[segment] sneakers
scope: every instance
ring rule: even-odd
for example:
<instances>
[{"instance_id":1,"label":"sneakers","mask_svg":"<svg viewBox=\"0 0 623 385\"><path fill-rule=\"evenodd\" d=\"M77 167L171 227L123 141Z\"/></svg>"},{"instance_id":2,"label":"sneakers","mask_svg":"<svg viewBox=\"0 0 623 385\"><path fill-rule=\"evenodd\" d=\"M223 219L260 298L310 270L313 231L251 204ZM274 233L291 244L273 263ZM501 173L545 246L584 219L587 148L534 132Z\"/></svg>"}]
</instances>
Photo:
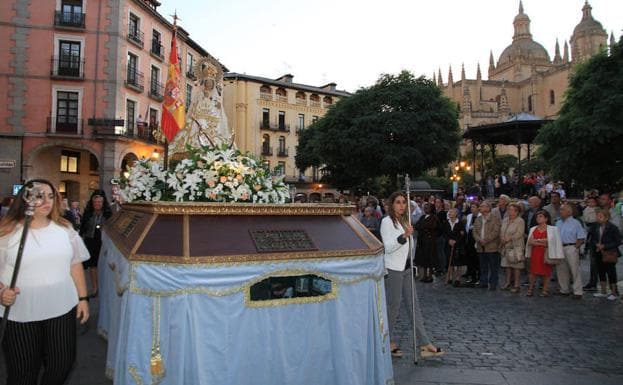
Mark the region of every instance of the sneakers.
<instances>
[{"instance_id":1,"label":"sneakers","mask_svg":"<svg viewBox=\"0 0 623 385\"><path fill-rule=\"evenodd\" d=\"M607 297L607 295L599 292L593 294L593 297L599 298L603 298Z\"/></svg>"},{"instance_id":2,"label":"sneakers","mask_svg":"<svg viewBox=\"0 0 623 385\"><path fill-rule=\"evenodd\" d=\"M597 289L595 285L588 284L583 287L584 292L585 291L596 291Z\"/></svg>"},{"instance_id":3,"label":"sneakers","mask_svg":"<svg viewBox=\"0 0 623 385\"><path fill-rule=\"evenodd\" d=\"M611 295L608 295L606 299L610 301L614 301L614 300L618 299L618 296L614 294L609 294Z\"/></svg>"}]
</instances>

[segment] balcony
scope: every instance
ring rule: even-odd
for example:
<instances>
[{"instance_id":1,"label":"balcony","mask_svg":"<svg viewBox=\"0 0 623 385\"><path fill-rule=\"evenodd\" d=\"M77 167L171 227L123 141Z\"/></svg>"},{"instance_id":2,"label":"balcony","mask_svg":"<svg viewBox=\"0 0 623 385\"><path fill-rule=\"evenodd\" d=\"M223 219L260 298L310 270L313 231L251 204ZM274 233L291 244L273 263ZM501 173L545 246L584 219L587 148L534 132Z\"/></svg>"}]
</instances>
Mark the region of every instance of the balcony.
<instances>
[{"instance_id":1,"label":"balcony","mask_svg":"<svg viewBox=\"0 0 623 385\"><path fill-rule=\"evenodd\" d=\"M65 79L84 80L84 68L85 60L77 57L52 57L51 62L51 77Z\"/></svg>"},{"instance_id":2,"label":"balcony","mask_svg":"<svg viewBox=\"0 0 623 385\"><path fill-rule=\"evenodd\" d=\"M272 95L269 93L264 92L260 92L260 99L263 100L272 101Z\"/></svg>"},{"instance_id":3,"label":"balcony","mask_svg":"<svg viewBox=\"0 0 623 385\"><path fill-rule=\"evenodd\" d=\"M62 27L74 29L85 29L85 13L66 12L60 11L55 11L54 20L54 25L57 27Z\"/></svg>"},{"instance_id":4,"label":"balcony","mask_svg":"<svg viewBox=\"0 0 623 385\"><path fill-rule=\"evenodd\" d=\"M310 106L313 107L321 107L321 105L320 101L312 101L314 100L310 101Z\"/></svg>"},{"instance_id":5,"label":"balcony","mask_svg":"<svg viewBox=\"0 0 623 385\"><path fill-rule=\"evenodd\" d=\"M158 81L152 80L150 85L149 92L149 96L153 99L159 102L163 102L163 85L159 82Z\"/></svg>"},{"instance_id":6,"label":"balcony","mask_svg":"<svg viewBox=\"0 0 623 385\"><path fill-rule=\"evenodd\" d=\"M196 80L196 77L194 73L192 68L188 68L186 72L186 77L192 80Z\"/></svg>"},{"instance_id":7,"label":"balcony","mask_svg":"<svg viewBox=\"0 0 623 385\"><path fill-rule=\"evenodd\" d=\"M288 99L287 96L280 95L276 95L275 97L275 101L284 103L288 103Z\"/></svg>"},{"instance_id":8,"label":"balcony","mask_svg":"<svg viewBox=\"0 0 623 385\"><path fill-rule=\"evenodd\" d=\"M127 73L125 84L126 86L135 90L139 92L143 92L144 88L144 76L142 72L136 70L136 68L128 65L126 73Z\"/></svg>"},{"instance_id":9,"label":"balcony","mask_svg":"<svg viewBox=\"0 0 623 385\"><path fill-rule=\"evenodd\" d=\"M288 157L288 149L286 148L279 148L277 155L279 157Z\"/></svg>"},{"instance_id":10,"label":"balcony","mask_svg":"<svg viewBox=\"0 0 623 385\"><path fill-rule=\"evenodd\" d=\"M260 122L260 129L265 130L276 131L285 132L289 132L290 130L290 125L286 124L271 124L267 122Z\"/></svg>"},{"instance_id":11,"label":"balcony","mask_svg":"<svg viewBox=\"0 0 623 385\"><path fill-rule=\"evenodd\" d=\"M141 31L135 28L134 27L134 30L132 25L129 26L129 31L127 37L128 40L138 46L142 48L143 48L144 42L144 33Z\"/></svg>"},{"instance_id":12,"label":"balcony","mask_svg":"<svg viewBox=\"0 0 623 385\"><path fill-rule=\"evenodd\" d=\"M46 132L49 134L76 135L81 135L82 131L81 129L83 126L83 120L73 116L52 116L47 118L47 128Z\"/></svg>"},{"instance_id":13,"label":"balcony","mask_svg":"<svg viewBox=\"0 0 623 385\"><path fill-rule=\"evenodd\" d=\"M148 125L144 122L138 122L132 126L125 126L113 127L109 126L97 127L93 129L93 136L112 138L140 140L150 143L155 143L157 142L154 137L152 132L158 125Z\"/></svg>"},{"instance_id":14,"label":"balcony","mask_svg":"<svg viewBox=\"0 0 623 385\"><path fill-rule=\"evenodd\" d=\"M307 106L307 100L305 99L300 98L296 98L296 105L305 106Z\"/></svg>"},{"instance_id":15,"label":"balcony","mask_svg":"<svg viewBox=\"0 0 623 385\"><path fill-rule=\"evenodd\" d=\"M154 39L152 39L150 54L161 61L165 60L164 59L164 49L162 45L160 40Z\"/></svg>"},{"instance_id":16,"label":"balcony","mask_svg":"<svg viewBox=\"0 0 623 385\"><path fill-rule=\"evenodd\" d=\"M263 156L271 156L273 155L273 151L272 147L263 145L262 147L261 154Z\"/></svg>"}]
</instances>

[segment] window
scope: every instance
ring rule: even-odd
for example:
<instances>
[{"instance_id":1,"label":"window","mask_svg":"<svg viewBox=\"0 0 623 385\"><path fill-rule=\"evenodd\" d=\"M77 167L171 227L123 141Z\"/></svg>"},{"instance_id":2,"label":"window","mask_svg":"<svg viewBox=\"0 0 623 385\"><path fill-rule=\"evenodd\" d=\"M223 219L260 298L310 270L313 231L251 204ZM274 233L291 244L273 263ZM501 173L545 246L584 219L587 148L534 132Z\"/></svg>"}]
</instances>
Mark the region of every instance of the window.
<instances>
[{"instance_id":1,"label":"window","mask_svg":"<svg viewBox=\"0 0 623 385\"><path fill-rule=\"evenodd\" d=\"M270 86L266 85L262 85L260 88L260 99L268 100L272 100L272 90Z\"/></svg>"},{"instance_id":2,"label":"window","mask_svg":"<svg viewBox=\"0 0 623 385\"><path fill-rule=\"evenodd\" d=\"M281 153L285 152L286 142L286 140L284 136L280 136L279 139L279 152Z\"/></svg>"},{"instance_id":3,"label":"window","mask_svg":"<svg viewBox=\"0 0 623 385\"><path fill-rule=\"evenodd\" d=\"M319 117L315 115L313 116L312 117L312 124L317 122L319 118Z\"/></svg>"},{"instance_id":4,"label":"window","mask_svg":"<svg viewBox=\"0 0 623 385\"><path fill-rule=\"evenodd\" d=\"M78 92L57 91L56 121L56 132L69 132L76 133L78 128L78 113L79 109L78 106L79 96Z\"/></svg>"},{"instance_id":5,"label":"window","mask_svg":"<svg viewBox=\"0 0 623 385\"><path fill-rule=\"evenodd\" d=\"M192 54L191 53L187 53L186 70L186 74L190 76L190 77L194 77L193 70L194 62L194 58Z\"/></svg>"},{"instance_id":6,"label":"window","mask_svg":"<svg viewBox=\"0 0 623 385\"><path fill-rule=\"evenodd\" d=\"M141 45L142 45L143 41L143 34L140 29L140 18L137 16L131 13L129 17L128 34L128 38L132 41Z\"/></svg>"},{"instance_id":7,"label":"window","mask_svg":"<svg viewBox=\"0 0 623 385\"><path fill-rule=\"evenodd\" d=\"M284 130L286 129L285 120L285 111L279 111L278 120L278 124L279 130Z\"/></svg>"},{"instance_id":8,"label":"window","mask_svg":"<svg viewBox=\"0 0 623 385\"><path fill-rule=\"evenodd\" d=\"M325 106L328 106L333 104L333 100L330 96L326 96L323 98L323 102Z\"/></svg>"},{"instance_id":9,"label":"window","mask_svg":"<svg viewBox=\"0 0 623 385\"><path fill-rule=\"evenodd\" d=\"M71 151L61 150L60 167L60 171L70 173L78 173L79 167L79 163L80 153Z\"/></svg>"},{"instance_id":10,"label":"window","mask_svg":"<svg viewBox=\"0 0 623 385\"><path fill-rule=\"evenodd\" d=\"M150 94L153 96L157 97L161 97L163 96L161 83L159 82L160 76L160 70L159 68L155 66L151 66L150 81Z\"/></svg>"},{"instance_id":11,"label":"window","mask_svg":"<svg viewBox=\"0 0 623 385\"><path fill-rule=\"evenodd\" d=\"M152 32L152 40L151 53L161 58L163 57L163 52L161 39L161 35L158 31L154 30Z\"/></svg>"},{"instance_id":12,"label":"window","mask_svg":"<svg viewBox=\"0 0 623 385\"><path fill-rule=\"evenodd\" d=\"M61 9L55 13L55 25L72 27L79 28L85 28L84 19L84 15L83 11L82 0L63 0L61 4Z\"/></svg>"},{"instance_id":13,"label":"window","mask_svg":"<svg viewBox=\"0 0 623 385\"><path fill-rule=\"evenodd\" d=\"M149 125L150 129L154 129L158 127L159 123L158 116L158 110L153 108L150 108L149 111Z\"/></svg>"},{"instance_id":14,"label":"window","mask_svg":"<svg viewBox=\"0 0 623 385\"><path fill-rule=\"evenodd\" d=\"M270 141L270 137L268 134L264 134L262 138L262 155L273 155L271 154Z\"/></svg>"},{"instance_id":15,"label":"window","mask_svg":"<svg viewBox=\"0 0 623 385\"><path fill-rule=\"evenodd\" d=\"M191 84L186 84L186 98L185 102L187 112L190 107L192 96L192 90L193 88Z\"/></svg>"},{"instance_id":16,"label":"window","mask_svg":"<svg viewBox=\"0 0 623 385\"><path fill-rule=\"evenodd\" d=\"M286 166L286 162L284 161L279 161L277 166L275 170L277 175L283 175L285 174Z\"/></svg>"},{"instance_id":17,"label":"window","mask_svg":"<svg viewBox=\"0 0 623 385\"><path fill-rule=\"evenodd\" d=\"M298 130L303 130L305 127L305 115L303 114L298 114Z\"/></svg>"},{"instance_id":18,"label":"window","mask_svg":"<svg viewBox=\"0 0 623 385\"><path fill-rule=\"evenodd\" d=\"M128 53L127 62L127 82L131 84L136 84L137 82L137 77L136 79L138 64L138 57L132 53Z\"/></svg>"},{"instance_id":19,"label":"window","mask_svg":"<svg viewBox=\"0 0 623 385\"><path fill-rule=\"evenodd\" d=\"M126 132L131 134L134 133L135 121L136 106L136 102L128 99L127 101L126 99Z\"/></svg>"},{"instance_id":20,"label":"window","mask_svg":"<svg viewBox=\"0 0 623 385\"><path fill-rule=\"evenodd\" d=\"M81 76L81 42L69 41L63 40L59 41L58 64L58 76L66 76L77 77Z\"/></svg>"},{"instance_id":21,"label":"window","mask_svg":"<svg viewBox=\"0 0 623 385\"><path fill-rule=\"evenodd\" d=\"M297 92L295 97L296 99L296 104L303 105L307 104L306 103L306 96L304 92L300 91L298 92Z\"/></svg>"},{"instance_id":22,"label":"window","mask_svg":"<svg viewBox=\"0 0 623 385\"><path fill-rule=\"evenodd\" d=\"M533 111L532 95L529 95L527 100L528 104L528 111Z\"/></svg>"},{"instance_id":23,"label":"window","mask_svg":"<svg viewBox=\"0 0 623 385\"><path fill-rule=\"evenodd\" d=\"M310 97L310 105L313 107L319 107L320 105L320 99L319 95L315 94L311 94Z\"/></svg>"},{"instance_id":24,"label":"window","mask_svg":"<svg viewBox=\"0 0 623 385\"><path fill-rule=\"evenodd\" d=\"M91 174L95 174L99 173L99 163L96 156L94 154L90 153L89 154L89 171Z\"/></svg>"},{"instance_id":25,"label":"window","mask_svg":"<svg viewBox=\"0 0 623 385\"><path fill-rule=\"evenodd\" d=\"M270 110L267 108L263 108L262 111L262 123L261 128L269 128L270 124Z\"/></svg>"},{"instance_id":26,"label":"window","mask_svg":"<svg viewBox=\"0 0 623 385\"><path fill-rule=\"evenodd\" d=\"M312 302L318 302L330 300L336 298L336 289L335 285L332 281L320 276L312 274L307 275L289 276L271 276L251 286L247 289L250 302L247 306L256 307L261 307L274 306L273 303L310 303L310 297L315 297ZM303 237L303 240L296 244L311 244L311 241ZM295 233L289 237L296 237Z\"/></svg>"},{"instance_id":27,"label":"window","mask_svg":"<svg viewBox=\"0 0 623 385\"><path fill-rule=\"evenodd\" d=\"M555 103L555 94L554 90L550 90L550 105L554 105Z\"/></svg>"}]
</instances>

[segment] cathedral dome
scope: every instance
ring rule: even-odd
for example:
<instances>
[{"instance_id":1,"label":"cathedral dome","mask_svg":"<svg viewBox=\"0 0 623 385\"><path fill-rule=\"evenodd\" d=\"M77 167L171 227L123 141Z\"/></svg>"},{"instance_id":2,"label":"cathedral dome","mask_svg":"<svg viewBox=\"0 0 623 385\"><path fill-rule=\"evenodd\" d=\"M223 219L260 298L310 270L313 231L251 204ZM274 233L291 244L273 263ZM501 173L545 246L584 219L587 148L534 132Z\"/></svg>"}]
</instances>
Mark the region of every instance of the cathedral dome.
<instances>
[{"instance_id":1,"label":"cathedral dome","mask_svg":"<svg viewBox=\"0 0 623 385\"><path fill-rule=\"evenodd\" d=\"M600 35L604 34L604 30L602 24L598 21L593 18L592 13L592 8L587 1L582 9L583 13L583 17L579 24L575 28L573 34L574 36L587 35L591 35L595 34Z\"/></svg>"},{"instance_id":2,"label":"cathedral dome","mask_svg":"<svg viewBox=\"0 0 623 385\"><path fill-rule=\"evenodd\" d=\"M527 14L525 14L522 2L520 0L519 11L513 22L514 28L513 42L502 53L499 58L498 63L503 64L513 61L517 58L524 59L524 61L540 62L545 61L550 62L549 55L543 46L533 40L530 31L530 20Z\"/></svg>"},{"instance_id":3,"label":"cathedral dome","mask_svg":"<svg viewBox=\"0 0 623 385\"><path fill-rule=\"evenodd\" d=\"M507 63L514 60L515 58L519 57L526 60L537 61L546 61L550 62L550 58L548 53L544 47L530 38L531 39L523 39L515 41L503 51L498 60L498 65Z\"/></svg>"}]
</instances>

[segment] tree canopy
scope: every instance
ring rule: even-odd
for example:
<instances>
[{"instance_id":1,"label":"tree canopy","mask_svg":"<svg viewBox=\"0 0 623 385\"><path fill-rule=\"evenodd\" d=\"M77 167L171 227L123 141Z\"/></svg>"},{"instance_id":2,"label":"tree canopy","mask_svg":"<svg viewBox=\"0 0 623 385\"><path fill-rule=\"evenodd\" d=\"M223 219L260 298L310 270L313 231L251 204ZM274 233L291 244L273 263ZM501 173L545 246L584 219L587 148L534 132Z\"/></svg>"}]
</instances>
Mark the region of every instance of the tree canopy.
<instances>
[{"instance_id":1,"label":"tree canopy","mask_svg":"<svg viewBox=\"0 0 623 385\"><path fill-rule=\"evenodd\" d=\"M574 181L585 187L596 187L606 191L613 191L623 188L623 39L612 47L610 54L604 51L578 66L572 78L558 119L542 128L537 137L537 141L541 146L540 150L543 157L550 165L554 175L568 181Z\"/></svg>"},{"instance_id":2,"label":"tree canopy","mask_svg":"<svg viewBox=\"0 0 623 385\"><path fill-rule=\"evenodd\" d=\"M302 170L314 166L323 166L328 172L327 181L340 189L362 187L376 177L387 176L394 177L399 174L407 173L416 176L431 168L446 165L456 157L460 139L456 107L450 100L442 95L440 90L433 82L422 77L417 78L407 70L395 75L383 74L373 86L361 89L351 96L340 100L328 111L326 115L301 133L296 158L296 166Z\"/></svg>"}]
</instances>

